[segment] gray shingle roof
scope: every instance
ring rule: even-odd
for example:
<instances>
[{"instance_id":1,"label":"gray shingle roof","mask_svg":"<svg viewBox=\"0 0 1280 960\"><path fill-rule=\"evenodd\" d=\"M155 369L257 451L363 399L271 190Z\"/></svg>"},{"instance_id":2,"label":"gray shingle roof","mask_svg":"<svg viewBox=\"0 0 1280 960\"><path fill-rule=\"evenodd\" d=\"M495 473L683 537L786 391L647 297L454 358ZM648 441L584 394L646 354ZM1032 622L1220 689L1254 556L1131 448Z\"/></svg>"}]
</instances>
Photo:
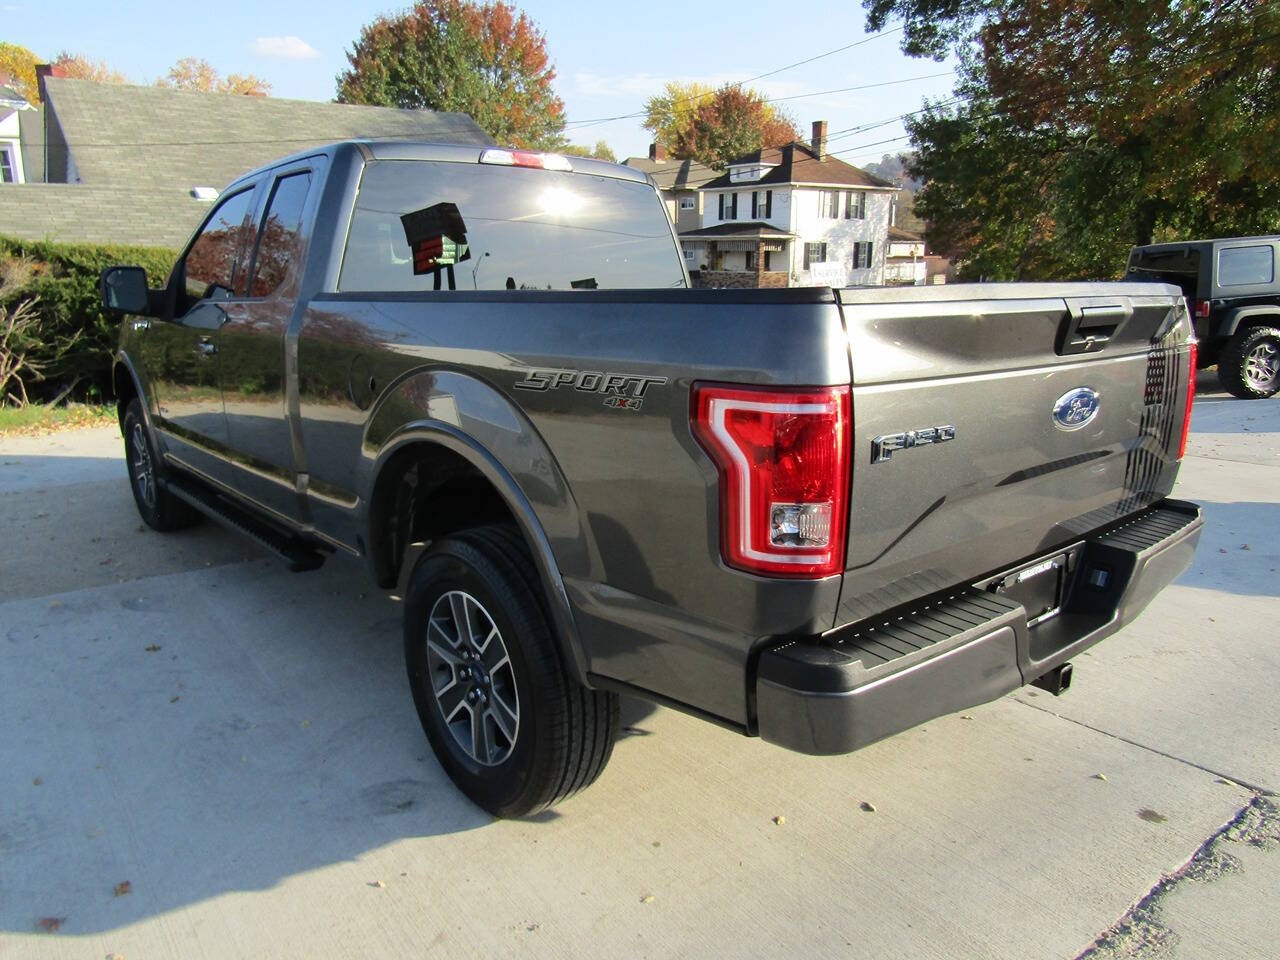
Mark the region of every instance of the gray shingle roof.
<instances>
[{"instance_id":1,"label":"gray shingle roof","mask_svg":"<svg viewBox=\"0 0 1280 960\"><path fill-rule=\"evenodd\" d=\"M184 190L204 185L220 188L244 172L306 148L352 138L397 138L482 145L494 143L469 116L462 114L181 91L157 87L108 84L51 76L45 80L46 98L69 146L77 172L84 184L156 186L174 186Z\"/></svg>"},{"instance_id":2,"label":"gray shingle roof","mask_svg":"<svg viewBox=\"0 0 1280 960\"><path fill-rule=\"evenodd\" d=\"M180 248L212 205L194 199L173 188L122 187L90 184L5 184L0 190L0 234L27 240L49 240L67 243L113 243Z\"/></svg>"},{"instance_id":3,"label":"gray shingle roof","mask_svg":"<svg viewBox=\"0 0 1280 960\"><path fill-rule=\"evenodd\" d=\"M695 189L719 176L719 171L692 160L681 160L671 159L664 161L658 161L643 157L629 157L623 163L628 166L648 174L653 177L660 189L670 190Z\"/></svg>"},{"instance_id":4,"label":"gray shingle roof","mask_svg":"<svg viewBox=\"0 0 1280 960\"><path fill-rule=\"evenodd\" d=\"M826 184L898 189L894 184L838 159L828 153L820 160L811 145L797 141L780 147L765 148L734 159L731 165L744 164L765 164L774 167L758 180L733 182L729 172L703 185L703 189L750 189L754 187L787 184Z\"/></svg>"}]
</instances>

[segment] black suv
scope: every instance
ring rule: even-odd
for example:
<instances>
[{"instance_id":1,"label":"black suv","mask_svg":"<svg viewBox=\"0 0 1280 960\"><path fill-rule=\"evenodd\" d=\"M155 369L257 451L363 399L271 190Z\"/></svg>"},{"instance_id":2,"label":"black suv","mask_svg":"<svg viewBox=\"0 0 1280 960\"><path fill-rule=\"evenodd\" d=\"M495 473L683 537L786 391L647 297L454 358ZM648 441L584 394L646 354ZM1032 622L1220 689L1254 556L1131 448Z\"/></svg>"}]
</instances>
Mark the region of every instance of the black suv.
<instances>
[{"instance_id":1,"label":"black suv","mask_svg":"<svg viewBox=\"0 0 1280 960\"><path fill-rule=\"evenodd\" d=\"M1274 396L1280 388L1280 281L1276 268L1280 235L1156 244L1132 248L1129 258L1127 280L1161 280L1181 287L1191 309L1199 346L1198 365L1202 368L1217 364L1221 385L1236 397L1254 399Z\"/></svg>"}]
</instances>

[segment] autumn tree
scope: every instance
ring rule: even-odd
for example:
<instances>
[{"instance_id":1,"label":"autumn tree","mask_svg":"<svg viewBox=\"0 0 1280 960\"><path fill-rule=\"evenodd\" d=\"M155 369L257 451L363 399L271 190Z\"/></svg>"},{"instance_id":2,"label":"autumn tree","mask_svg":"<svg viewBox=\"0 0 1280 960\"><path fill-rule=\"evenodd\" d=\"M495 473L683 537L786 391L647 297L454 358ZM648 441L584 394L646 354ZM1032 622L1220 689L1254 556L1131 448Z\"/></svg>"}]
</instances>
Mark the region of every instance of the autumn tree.
<instances>
[{"instance_id":1,"label":"autumn tree","mask_svg":"<svg viewBox=\"0 0 1280 960\"><path fill-rule=\"evenodd\" d=\"M563 147L564 105L552 88L555 72L547 54L545 36L524 13L502 0L481 3L470 0L421 0L403 14L380 17L364 27L348 55L349 66L337 78L337 101L341 102L467 113L497 142L524 148L551 149Z\"/></svg>"},{"instance_id":2,"label":"autumn tree","mask_svg":"<svg viewBox=\"0 0 1280 960\"><path fill-rule=\"evenodd\" d=\"M272 84L254 75L230 74L223 78L216 69L204 59L195 57L186 57L178 60L165 77L157 80L157 86L196 92L230 94L263 97L269 96Z\"/></svg>"},{"instance_id":3,"label":"autumn tree","mask_svg":"<svg viewBox=\"0 0 1280 960\"><path fill-rule=\"evenodd\" d=\"M104 60L93 61L82 55L73 55L63 50L51 63L54 75L103 83L125 84L129 82L125 74L111 67Z\"/></svg>"},{"instance_id":4,"label":"autumn tree","mask_svg":"<svg viewBox=\"0 0 1280 960\"><path fill-rule=\"evenodd\" d=\"M1280 220L1280 161L1273 147L1280 129L1280 6L1257 0L1022 0L866 0L872 29L885 21L876 15L899 17L907 26L903 48L931 55L950 47L960 52L961 76L953 104L936 104L907 122L917 153L911 172L926 181L915 210L932 224L928 235L935 248L962 259L962 275L1007 279L1111 277L1123 272L1128 246L1166 239L1272 232Z\"/></svg>"},{"instance_id":5,"label":"autumn tree","mask_svg":"<svg viewBox=\"0 0 1280 960\"><path fill-rule=\"evenodd\" d=\"M737 85L725 85L714 92L710 99L700 103L687 129L678 132L674 153L676 157L693 159L715 168L725 168L734 158L767 147L779 146L799 139L800 134L791 118L771 107L762 95Z\"/></svg>"},{"instance_id":6,"label":"autumn tree","mask_svg":"<svg viewBox=\"0 0 1280 960\"><path fill-rule=\"evenodd\" d=\"M23 46L0 41L0 76L7 76L7 84L31 104L39 103L39 94L35 68L41 61L33 52Z\"/></svg>"},{"instance_id":7,"label":"autumn tree","mask_svg":"<svg viewBox=\"0 0 1280 960\"><path fill-rule=\"evenodd\" d=\"M715 95L715 88L698 82L669 81L665 86L662 94L651 97L644 103L645 117L643 125L653 136L653 142L673 151L681 134L688 130L699 107L711 101Z\"/></svg>"},{"instance_id":8,"label":"autumn tree","mask_svg":"<svg viewBox=\"0 0 1280 960\"><path fill-rule=\"evenodd\" d=\"M556 152L567 155L598 159L616 163L618 159L605 140L596 140L594 147L572 144L565 144L557 147Z\"/></svg>"}]
</instances>

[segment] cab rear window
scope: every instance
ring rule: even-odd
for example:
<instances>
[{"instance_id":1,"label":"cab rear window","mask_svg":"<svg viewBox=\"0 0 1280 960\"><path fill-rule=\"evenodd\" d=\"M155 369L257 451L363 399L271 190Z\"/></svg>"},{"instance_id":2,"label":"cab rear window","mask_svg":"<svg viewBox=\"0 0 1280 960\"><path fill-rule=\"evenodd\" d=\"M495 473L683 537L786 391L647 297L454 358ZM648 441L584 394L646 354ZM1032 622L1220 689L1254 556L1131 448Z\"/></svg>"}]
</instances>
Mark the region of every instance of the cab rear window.
<instances>
[{"instance_id":1,"label":"cab rear window","mask_svg":"<svg viewBox=\"0 0 1280 960\"><path fill-rule=\"evenodd\" d=\"M1225 248L1220 250L1218 268L1218 286L1258 285L1271 283L1274 278L1274 259L1272 246L1268 244L1242 247Z\"/></svg>"},{"instance_id":2,"label":"cab rear window","mask_svg":"<svg viewBox=\"0 0 1280 960\"><path fill-rule=\"evenodd\" d=\"M552 290L681 287L686 281L667 216L656 192L648 184L563 172L450 162L385 160L369 163L364 172L343 258L338 288L345 291L398 292L434 290Z\"/></svg>"}]
</instances>

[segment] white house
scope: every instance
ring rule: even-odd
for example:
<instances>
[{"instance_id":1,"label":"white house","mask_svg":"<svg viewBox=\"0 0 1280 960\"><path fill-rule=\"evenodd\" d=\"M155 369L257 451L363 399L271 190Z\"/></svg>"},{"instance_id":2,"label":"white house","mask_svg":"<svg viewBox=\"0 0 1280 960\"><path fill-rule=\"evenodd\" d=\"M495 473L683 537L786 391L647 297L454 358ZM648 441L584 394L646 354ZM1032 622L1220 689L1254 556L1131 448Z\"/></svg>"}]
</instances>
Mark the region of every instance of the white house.
<instances>
[{"instance_id":1,"label":"white house","mask_svg":"<svg viewBox=\"0 0 1280 960\"><path fill-rule=\"evenodd\" d=\"M891 285L925 285L927 276L926 246L924 238L894 226L890 226L888 232L888 243L886 260L885 283Z\"/></svg>"},{"instance_id":2,"label":"white house","mask_svg":"<svg viewBox=\"0 0 1280 960\"><path fill-rule=\"evenodd\" d=\"M816 285L848 286L884 284L891 203L898 187L826 153L826 121L814 122L812 142L763 149L733 160L727 172L700 187L703 211L700 228L679 231L688 267L698 271L702 286L769 287Z\"/></svg>"},{"instance_id":3,"label":"white house","mask_svg":"<svg viewBox=\"0 0 1280 960\"><path fill-rule=\"evenodd\" d=\"M28 179L24 166L22 144L22 112L34 110L32 105L20 94L9 86L0 85L0 183L23 183Z\"/></svg>"}]
</instances>

